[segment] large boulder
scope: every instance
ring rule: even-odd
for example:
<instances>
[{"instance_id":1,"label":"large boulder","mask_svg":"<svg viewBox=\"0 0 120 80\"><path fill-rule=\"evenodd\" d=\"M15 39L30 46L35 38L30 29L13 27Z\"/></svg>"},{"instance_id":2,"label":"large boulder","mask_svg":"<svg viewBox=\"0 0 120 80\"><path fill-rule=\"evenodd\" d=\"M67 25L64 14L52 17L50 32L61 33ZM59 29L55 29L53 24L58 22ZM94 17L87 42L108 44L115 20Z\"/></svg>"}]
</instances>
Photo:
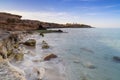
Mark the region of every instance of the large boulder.
<instances>
[{"instance_id":1,"label":"large boulder","mask_svg":"<svg viewBox=\"0 0 120 80\"><path fill-rule=\"evenodd\" d=\"M45 59L43 60L47 61L53 58L57 58L57 55L53 54L49 54L43 58Z\"/></svg>"},{"instance_id":2,"label":"large boulder","mask_svg":"<svg viewBox=\"0 0 120 80\"><path fill-rule=\"evenodd\" d=\"M35 46L36 44L36 40L34 39L31 39L27 40L24 44L24 45L31 46Z\"/></svg>"}]
</instances>

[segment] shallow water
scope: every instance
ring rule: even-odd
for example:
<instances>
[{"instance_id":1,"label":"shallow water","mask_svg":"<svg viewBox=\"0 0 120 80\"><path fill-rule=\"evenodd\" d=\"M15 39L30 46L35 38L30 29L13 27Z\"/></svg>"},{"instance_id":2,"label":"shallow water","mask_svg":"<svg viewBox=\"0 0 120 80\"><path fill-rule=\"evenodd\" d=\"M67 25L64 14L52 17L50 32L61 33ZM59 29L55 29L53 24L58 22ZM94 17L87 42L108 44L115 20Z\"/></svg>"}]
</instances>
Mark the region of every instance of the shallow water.
<instances>
[{"instance_id":1,"label":"shallow water","mask_svg":"<svg viewBox=\"0 0 120 80\"><path fill-rule=\"evenodd\" d=\"M56 54L62 58L64 60L66 67L67 74L68 80L120 80L120 63L117 63L112 60L112 57L115 56L120 56L120 29L97 29L93 28L87 29L81 29L78 28L74 29L61 29L64 31L69 33L56 33L46 34L44 38L41 38L44 40L48 42L48 43L51 47L50 51ZM95 67L96 68L92 69L88 67L90 65L94 65Z\"/></svg>"},{"instance_id":2,"label":"shallow water","mask_svg":"<svg viewBox=\"0 0 120 80\"><path fill-rule=\"evenodd\" d=\"M41 37L38 35L34 35L27 38L33 38L37 40L37 45L35 49L29 48L27 48L27 50L31 50L34 54L35 52L35 56L28 55L25 55L25 59L24 62L16 64L13 64L17 66L18 66L23 69L24 69L27 74L27 79L30 80L34 80L35 78L34 74L35 75L33 71L32 71L34 67L43 67L45 68L47 72L44 79L42 80L120 80L120 63L117 63L113 61L112 57L115 56L120 56L120 38L119 33L120 35L120 29L98 29L92 28L85 29L77 28L73 29L61 29L64 31L69 33L55 33L45 34L45 37ZM50 61L44 62L38 62L36 63L31 60L38 59L40 59L45 55L50 53L53 53L59 56L58 57L58 58ZM50 49L45 50L41 49L41 43L44 39L50 46ZM30 74L28 73L33 73L34 75L33 74L30 78L29 76ZM90 67L91 65L92 67L92 68Z\"/></svg>"}]
</instances>

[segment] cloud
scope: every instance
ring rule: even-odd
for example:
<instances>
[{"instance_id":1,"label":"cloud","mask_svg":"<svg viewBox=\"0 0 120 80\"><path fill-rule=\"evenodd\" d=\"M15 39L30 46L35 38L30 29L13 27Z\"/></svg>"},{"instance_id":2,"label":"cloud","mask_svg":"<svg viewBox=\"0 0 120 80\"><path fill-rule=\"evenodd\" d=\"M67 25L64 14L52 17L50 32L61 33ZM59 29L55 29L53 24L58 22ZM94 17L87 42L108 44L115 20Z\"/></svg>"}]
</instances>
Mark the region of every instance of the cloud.
<instances>
[{"instance_id":1,"label":"cloud","mask_svg":"<svg viewBox=\"0 0 120 80\"><path fill-rule=\"evenodd\" d=\"M69 13L65 12L54 12L46 11L32 12L22 11L10 10L12 11L8 10L2 10L2 12L6 12L16 14L24 16L21 18L23 19L27 19L38 20L48 22L62 23L73 22L77 20L74 20L78 18L77 17Z\"/></svg>"},{"instance_id":2,"label":"cloud","mask_svg":"<svg viewBox=\"0 0 120 80\"><path fill-rule=\"evenodd\" d=\"M108 5L100 6L89 6L91 5L87 6L76 6L75 8L76 10L80 10L86 12L95 12L93 11L99 12L103 12L107 10L108 11L112 11L113 9L111 8L116 8L116 10L119 6L120 8L120 4L115 4L117 5L113 4L112 5Z\"/></svg>"}]
</instances>

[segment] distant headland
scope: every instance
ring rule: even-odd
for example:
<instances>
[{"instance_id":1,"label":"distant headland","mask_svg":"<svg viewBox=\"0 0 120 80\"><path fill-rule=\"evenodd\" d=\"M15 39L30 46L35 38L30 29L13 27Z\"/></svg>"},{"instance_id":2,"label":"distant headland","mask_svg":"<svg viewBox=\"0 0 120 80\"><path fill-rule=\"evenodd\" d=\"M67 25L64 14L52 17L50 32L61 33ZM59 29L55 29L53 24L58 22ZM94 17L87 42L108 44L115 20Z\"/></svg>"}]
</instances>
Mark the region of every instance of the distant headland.
<instances>
[{"instance_id":1,"label":"distant headland","mask_svg":"<svg viewBox=\"0 0 120 80\"><path fill-rule=\"evenodd\" d=\"M73 24L69 23L63 24L54 23L44 22L36 20L22 19L21 20L22 16L14 14L2 12L0 12L0 29L3 30L12 30L10 31L17 30L36 30L40 29L53 28L93 28L89 25L81 24Z\"/></svg>"}]
</instances>

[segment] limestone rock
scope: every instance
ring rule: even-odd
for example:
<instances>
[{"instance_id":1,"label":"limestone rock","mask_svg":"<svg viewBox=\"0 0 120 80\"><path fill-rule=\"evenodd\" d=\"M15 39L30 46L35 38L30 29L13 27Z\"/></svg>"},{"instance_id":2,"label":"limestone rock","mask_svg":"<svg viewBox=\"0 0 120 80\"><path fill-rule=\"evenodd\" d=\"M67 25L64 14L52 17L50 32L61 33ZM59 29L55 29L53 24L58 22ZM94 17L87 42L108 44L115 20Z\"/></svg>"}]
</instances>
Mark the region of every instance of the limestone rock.
<instances>
[{"instance_id":1,"label":"limestone rock","mask_svg":"<svg viewBox=\"0 0 120 80\"><path fill-rule=\"evenodd\" d=\"M47 49L51 46L47 45L49 44L44 41L42 41L42 49Z\"/></svg>"},{"instance_id":2,"label":"limestone rock","mask_svg":"<svg viewBox=\"0 0 120 80\"><path fill-rule=\"evenodd\" d=\"M47 61L53 58L57 58L57 55L53 54L49 54L43 58L45 59L43 60Z\"/></svg>"},{"instance_id":3,"label":"limestone rock","mask_svg":"<svg viewBox=\"0 0 120 80\"><path fill-rule=\"evenodd\" d=\"M23 53L19 53L15 55L15 59L18 61L19 61L23 60L24 56L24 54Z\"/></svg>"},{"instance_id":4,"label":"limestone rock","mask_svg":"<svg viewBox=\"0 0 120 80\"><path fill-rule=\"evenodd\" d=\"M34 70L37 74L37 78L38 80L42 80L44 78L45 74L45 68L40 67L42 68L36 68L38 67L34 68Z\"/></svg>"},{"instance_id":5,"label":"limestone rock","mask_svg":"<svg viewBox=\"0 0 120 80\"><path fill-rule=\"evenodd\" d=\"M27 40L24 44L24 45L31 46L35 46L36 44L36 40L34 39L31 39Z\"/></svg>"},{"instance_id":6,"label":"limestone rock","mask_svg":"<svg viewBox=\"0 0 120 80\"><path fill-rule=\"evenodd\" d=\"M0 71L1 69L0 74L0 80L26 80L25 77L24 71L23 71L20 69L14 66L7 61L9 60L3 60L5 61L0 61Z\"/></svg>"}]
</instances>

